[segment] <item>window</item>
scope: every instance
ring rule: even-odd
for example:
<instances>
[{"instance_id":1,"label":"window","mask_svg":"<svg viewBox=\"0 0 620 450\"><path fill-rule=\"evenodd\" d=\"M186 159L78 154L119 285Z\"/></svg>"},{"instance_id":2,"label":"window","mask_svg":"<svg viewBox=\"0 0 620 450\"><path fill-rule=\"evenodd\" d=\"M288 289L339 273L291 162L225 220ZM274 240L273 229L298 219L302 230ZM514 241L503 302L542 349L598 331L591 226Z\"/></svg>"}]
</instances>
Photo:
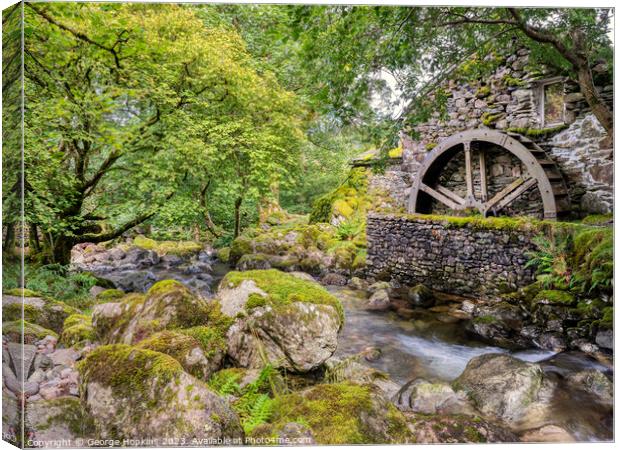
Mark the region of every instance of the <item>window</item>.
<instances>
[{"instance_id":1,"label":"window","mask_svg":"<svg viewBox=\"0 0 620 450\"><path fill-rule=\"evenodd\" d=\"M547 127L564 123L564 86L562 82L553 82L542 85L542 91L541 114L543 127Z\"/></svg>"}]
</instances>

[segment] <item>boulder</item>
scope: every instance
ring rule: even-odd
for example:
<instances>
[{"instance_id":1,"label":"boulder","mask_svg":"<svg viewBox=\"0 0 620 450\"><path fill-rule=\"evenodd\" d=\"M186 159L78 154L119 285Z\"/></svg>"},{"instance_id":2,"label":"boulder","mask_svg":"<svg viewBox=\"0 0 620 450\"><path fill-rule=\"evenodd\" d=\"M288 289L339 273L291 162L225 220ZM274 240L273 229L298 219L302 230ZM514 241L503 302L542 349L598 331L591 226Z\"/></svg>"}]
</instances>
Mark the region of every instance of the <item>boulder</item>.
<instances>
[{"instance_id":1,"label":"boulder","mask_svg":"<svg viewBox=\"0 0 620 450\"><path fill-rule=\"evenodd\" d=\"M222 313L236 320L227 332L228 354L236 365L248 368L256 368L264 365L264 356L277 367L282 367L297 372L305 372L316 368L334 353L337 343L337 336L344 319L342 306L338 300L317 283L299 279L289 274L272 269L264 271L230 272L221 282L218 293Z\"/></svg>"},{"instance_id":2,"label":"boulder","mask_svg":"<svg viewBox=\"0 0 620 450\"><path fill-rule=\"evenodd\" d=\"M2 327L2 335L6 338L8 342L19 343L22 341L22 335L25 344L33 344L42 339L48 336L51 336L57 339L58 335L54 331L32 323L22 320L13 320L15 321L3 322Z\"/></svg>"},{"instance_id":3,"label":"boulder","mask_svg":"<svg viewBox=\"0 0 620 450\"><path fill-rule=\"evenodd\" d=\"M22 298L21 294L23 291L23 319L29 322L52 330L56 333L62 332L64 320L71 314L79 313L78 310L60 301L42 297L31 291L18 289L3 294L2 299L2 315L4 321L13 321L22 319Z\"/></svg>"},{"instance_id":4,"label":"boulder","mask_svg":"<svg viewBox=\"0 0 620 450\"><path fill-rule=\"evenodd\" d=\"M326 361L324 365L325 369L325 380L333 383L352 382L358 384L367 384L375 386L388 398L393 398L399 390L400 386L389 378L388 374L358 362L359 357L353 356L344 359L333 357Z\"/></svg>"},{"instance_id":5,"label":"boulder","mask_svg":"<svg viewBox=\"0 0 620 450\"><path fill-rule=\"evenodd\" d=\"M348 282L347 278L343 275L342 275L335 273L328 273L321 279L321 283L325 285L342 286L346 286Z\"/></svg>"},{"instance_id":6,"label":"boulder","mask_svg":"<svg viewBox=\"0 0 620 450\"><path fill-rule=\"evenodd\" d=\"M84 447L84 439L92 438L95 431L93 420L84 410L79 398L69 396L46 400L41 400L34 402L29 402L26 410L26 420L33 435L32 440L52 443L62 441L64 448L74 448Z\"/></svg>"},{"instance_id":7,"label":"boulder","mask_svg":"<svg viewBox=\"0 0 620 450\"><path fill-rule=\"evenodd\" d=\"M577 389L585 392L594 398L593 399L602 405L609 407L613 407L613 393L614 389L612 381L601 371L594 369L590 369L570 374L566 377L566 381L573 389Z\"/></svg>"},{"instance_id":8,"label":"boulder","mask_svg":"<svg viewBox=\"0 0 620 450\"><path fill-rule=\"evenodd\" d=\"M397 407L404 411L411 411L424 414L441 414L446 415L451 414L476 415L476 412L463 391L455 392L449 384L438 382L432 382L422 379L415 379L405 384L399 391L395 399Z\"/></svg>"},{"instance_id":9,"label":"boulder","mask_svg":"<svg viewBox=\"0 0 620 450\"><path fill-rule=\"evenodd\" d=\"M219 313L217 304L209 303L195 296L180 282L173 280L166 280L156 283L145 295L137 294L131 294L125 297L119 302L96 305L93 310L92 319L93 326L102 343L123 343L130 344L135 343L156 332L168 329L190 328L196 326L208 325L212 315Z\"/></svg>"},{"instance_id":10,"label":"boulder","mask_svg":"<svg viewBox=\"0 0 620 450\"><path fill-rule=\"evenodd\" d=\"M574 437L565 429L556 425L545 425L545 426L535 429L527 431L521 435L520 440L522 442L538 443L559 442L575 442Z\"/></svg>"},{"instance_id":11,"label":"boulder","mask_svg":"<svg viewBox=\"0 0 620 450\"><path fill-rule=\"evenodd\" d=\"M243 433L238 417L226 400L213 393L205 384L183 371L180 363L170 356L154 351L136 348L122 344L100 346L92 351L79 366L82 383L82 400L99 433L106 436L113 430L118 439L160 439L172 437L189 442L193 440L241 440Z\"/></svg>"},{"instance_id":12,"label":"boulder","mask_svg":"<svg viewBox=\"0 0 620 450\"><path fill-rule=\"evenodd\" d=\"M326 445L384 444L395 443L401 444L414 442L408 428L405 416L388 401L377 387L370 385L362 385L350 383L316 385L303 391L280 396L275 399L272 417L270 423L259 426L252 433L251 437L258 439L280 434L285 427L292 422L302 423L309 429L317 444Z\"/></svg>"},{"instance_id":13,"label":"boulder","mask_svg":"<svg viewBox=\"0 0 620 450\"><path fill-rule=\"evenodd\" d=\"M414 442L421 444L446 443L504 443L517 442L518 438L513 432L498 424L487 421L479 417L471 417L459 415L414 415L409 421L409 427L414 437Z\"/></svg>"},{"instance_id":14,"label":"boulder","mask_svg":"<svg viewBox=\"0 0 620 450\"><path fill-rule=\"evenodd\" d=\"M221 367L226 353L226 343L224 337L218 329L200 326L194 328L175 330L167 330L156 333L141 341L137 344L138 348L156 351L171 356L181 364L185 371L197 378L205 381Z\"/></svg>"},{"instance_id":15,"label":"boulder","mask_svg":"<svg viewBox=\"0 0 620 450\"><path fill-rule=\"evenodd\" d=\"M539 426L544 425L548 417L550 408L550 402L555 386L554 382L546 378L540 365L522 361L506 354L490 354L482 355L471 359L463 372L452 384L456 392L464 391L473 402L474 406L485 415L504 420L517 430L525 423L532 429L532 423L543 421Z\"/></svg>"},{"instance_id":16,"label":"boulder","mask_svg":"<svg viewBox=\"0 0 620 450\"><path fill-rule=\"evenodd\" d=\"M236 269L241 271L252 270L264 270L269 269L272 267L268 257L263 254L258 254L250 253L242 256L238 261L236 265Z\"/></svg>"},{"instance_id":17,"label":"boulder","mask_svg":"<svg viewBox=\"0 0 620 450\"><path fill-rule=\"evenodd\" d=\"M408 291L407 299L412 306L419 307L431 307L435 305L435 300L432 291L422 284L418 284L418 285L411 288Z\"/></svg>"},{"instance_id":18,"label":"boulder","mask_svg":"<svg viewBox=\"0 0 620 450\"><path fill-rule=\"evenodd\" d=\"M370 310L382 311L389 309L390 305L390 300L389 293L388 289L382 289L374 292L371 296L365 303L365 309Z\"/></svg>"},{"instance_id":19,"label":"boulder","mask_svg":"<svg viewBox=\"0 0 620 450\"><path fill-rule=\"evenodd\" d=\"M613 330L609 329L599 330L596 335L595 340L596 344L603 348L613 350L614 346L613 334Z\"/></svg>"}]
</instances>

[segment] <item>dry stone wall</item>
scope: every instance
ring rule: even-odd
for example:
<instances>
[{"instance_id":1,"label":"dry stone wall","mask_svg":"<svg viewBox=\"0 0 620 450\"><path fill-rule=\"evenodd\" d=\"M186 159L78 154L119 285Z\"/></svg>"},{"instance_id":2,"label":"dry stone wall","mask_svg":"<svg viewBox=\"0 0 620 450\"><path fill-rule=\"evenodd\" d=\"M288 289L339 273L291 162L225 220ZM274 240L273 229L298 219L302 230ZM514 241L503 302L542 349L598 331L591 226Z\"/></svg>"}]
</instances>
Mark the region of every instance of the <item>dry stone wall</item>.
<instances>
[{"instance_id":1,"label":"dry stone wall","mask_svg":"<svg viewBox=\"0 0 620 450\"><path fill-rule=\"evenodd\" d=\"M367 274L378 279L391 279L409 285L423 284L432 289L471 297L492 298L532 283L534 279L533 269L525 267L527 259L526 252L534 250L535 246L532 242L533 235L523 230L484 228L479 228L475 224L453 225L445 221L400 214L369 214L367 221L368 254L367 259Z\"/></svg>"}]
</instances>

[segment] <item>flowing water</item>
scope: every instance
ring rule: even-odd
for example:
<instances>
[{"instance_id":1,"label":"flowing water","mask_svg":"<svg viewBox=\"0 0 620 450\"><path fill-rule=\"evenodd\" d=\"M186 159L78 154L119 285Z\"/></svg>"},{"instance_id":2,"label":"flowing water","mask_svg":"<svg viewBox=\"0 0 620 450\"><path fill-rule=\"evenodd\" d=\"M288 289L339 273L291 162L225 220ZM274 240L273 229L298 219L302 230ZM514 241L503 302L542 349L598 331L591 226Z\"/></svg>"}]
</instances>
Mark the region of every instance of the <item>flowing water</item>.
<instances>
[{"instance_id":1,"label":"flowing water","mask_svg":"<svg viewBox=\"0 0 620 450\"><path fill-rule=\"evenodd\" d=\"M611 376L611 369L585 354L578 352L568 352L557 354L550 351L535 349L513 352L486 344L468 335L464 321L442 321L441 314L420 310L415 319L403 320L394 313L363 310L364 292L338 287L328 287L330 291L339 298L345 309L345 324L339 338L336 356L343 357L355 355L370 347L381 349L381 356L375 361L365 362L371 366L385 372L396 382L401 385L415 378L421 377L431 380L450 382L460 375L471 358L488 353L509 353L524 361L540 363L548 375L558 379L558 387L554 395L554 421L570 430L579 441L612 440L613 420L611 412L604 410L581 392L569 389L562 381L563 377L573 372L593 368L600 370ZM170 268L151 271L156 279L174 278L193 286L205 296L210 296L230 268L226 264L212 261L210 274L190 274ZM194 279L199 281L196 287Z\"/></svg>"}]
</instances>

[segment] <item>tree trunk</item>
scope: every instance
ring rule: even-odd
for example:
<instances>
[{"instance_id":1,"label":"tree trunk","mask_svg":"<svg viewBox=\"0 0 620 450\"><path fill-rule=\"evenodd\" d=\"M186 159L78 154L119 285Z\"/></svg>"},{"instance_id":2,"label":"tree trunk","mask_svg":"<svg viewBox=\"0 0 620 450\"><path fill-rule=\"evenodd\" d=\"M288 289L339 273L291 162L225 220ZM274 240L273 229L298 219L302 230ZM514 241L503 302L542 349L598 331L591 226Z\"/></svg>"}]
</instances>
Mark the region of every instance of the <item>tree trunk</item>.
<instances>
[{"instance_id":1,"label":"tree trunk","mask_svg":"<svg viewBox=\"0 0 620 450\"><path fill-rule=\"evenodd\" d=\"M69 265L71 258L71 250L75 244L74 239L68 237L62 236L58 236L53 243L51 243L51 250L48 255L48 259L51 259L50 263L57 263L63 265Z\"/></svg>"},{"instance_id":2,"label":"tree trunk","mask_svg":"<svg viewBox=\"0 0 620 450\"><path fill-rule=\"evenodd\" d=\"M16 241L15 228L15 223L6 223L6 232L3 244L3 252L7 255L13 256Z\"/></svg>"},{"instance_id":3,"label":"tree trunk","mask_svg":"<svg viewBox=\"0 0 620 450\"><path fill-rule=\"evenodd\" d=\"M577 68L578 76L578 81L581 93L584 95L586 101L591 108L593 113L601 124L605 129L609 137L613 140L613 114L600 95L594 84L590 68L587 65Z\"/></svg>"},{"instance_id":4,"label":"tree trunk","mask_svg":"<svg viewBox=\"0 0 620 450\"><path fill-rule=\"evenodd\" d=\"M234 236L235 238L239 236L241 229L241 224L240 222L241 218L241 214L240 209L243 201L243 197L238 197L235 201L235 217L234 232Z\"/></svg>"},{"instance_id":5,"label":"tree trunk","mask_svg":"<svg viewBox=\"0 0 620 450\"><path fill-rule=\"evenodd\" d=\"M38 253L39 253L41 249L40 244L38 233L38 229L36 225L37 224L30 224L29 233L29 247L31 248L31 252Z\"/></svg>"}]
</instances>

